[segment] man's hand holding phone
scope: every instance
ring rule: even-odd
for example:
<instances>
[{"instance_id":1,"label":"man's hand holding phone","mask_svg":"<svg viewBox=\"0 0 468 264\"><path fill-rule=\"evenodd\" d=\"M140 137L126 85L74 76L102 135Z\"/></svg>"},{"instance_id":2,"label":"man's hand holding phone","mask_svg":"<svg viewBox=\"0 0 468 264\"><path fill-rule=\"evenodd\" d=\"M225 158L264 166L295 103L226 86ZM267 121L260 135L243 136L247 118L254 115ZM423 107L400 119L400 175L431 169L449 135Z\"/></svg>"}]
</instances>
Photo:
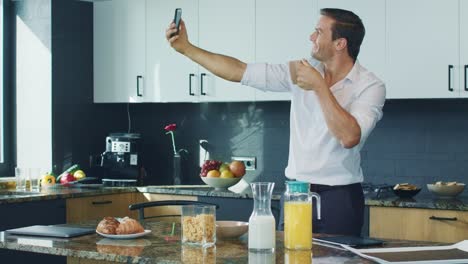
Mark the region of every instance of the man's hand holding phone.
<instances>
[{"instance_id":1,"label":"man's hand holding phone","mask_svg":"<svg viewBox=\"0 0 468 264\"><path fill-rule=\"evenodd\" d=\"M173 20L166 31L166 38L170 44L172 48L181 53L185 53L184 52L190 45L187 34L184 21L182 20L181 15L182 11L179 7L175 11L174 19Z\"/></svg>"}]
</instances>

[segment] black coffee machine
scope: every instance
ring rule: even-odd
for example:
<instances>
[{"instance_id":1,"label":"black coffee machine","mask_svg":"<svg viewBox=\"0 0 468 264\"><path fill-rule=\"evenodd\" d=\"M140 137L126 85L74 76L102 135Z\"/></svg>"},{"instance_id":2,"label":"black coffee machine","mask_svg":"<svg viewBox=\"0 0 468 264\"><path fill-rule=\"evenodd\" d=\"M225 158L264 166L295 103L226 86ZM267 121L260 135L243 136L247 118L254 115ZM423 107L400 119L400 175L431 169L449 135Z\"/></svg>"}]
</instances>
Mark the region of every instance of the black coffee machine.
<instances>
[{"instance_id":1,"label":"black coffee machine","mask_svg":"<svg viewBox=\"0 0 468 264\"><path fill-rule=\"evenodd\" d=\"M106 137L106 150L101 155L101 166L104 170L104 174L102 180L104 186L121 187L141 185L145 173L138 151L138 145L141 138L140 134L132 133L112 133Z\"/></svg>"}]
</instances>

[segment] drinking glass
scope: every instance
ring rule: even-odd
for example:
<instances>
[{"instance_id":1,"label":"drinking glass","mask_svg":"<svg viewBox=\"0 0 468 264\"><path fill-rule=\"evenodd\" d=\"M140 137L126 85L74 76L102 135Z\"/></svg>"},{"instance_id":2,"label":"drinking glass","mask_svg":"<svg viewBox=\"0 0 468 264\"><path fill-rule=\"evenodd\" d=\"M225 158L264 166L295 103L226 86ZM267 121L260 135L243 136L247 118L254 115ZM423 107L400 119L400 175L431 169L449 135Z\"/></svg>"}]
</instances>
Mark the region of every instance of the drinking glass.
<instances>
[{"instance_id":1,"label":"drinking glass","mask_svg":"<svg viewBox=\"0 0 468 264\"><path fill-rule=\"evenodd\" d=\"M19 191L26 191L26 182L27 176L26 169L15 167L15 174L16 190Z\"/></svg>"},{"instance_id":2,"label":"drinking glass","mask_svg":"<svg viewBox=\"0 0 468 264\"><path fill-rule=\"evenodd\" d=\"M41 171L41 169L39 168L30 168L29 171L29 175L30 187L31 191L39 191L40 189Z\"/></svg>"}]
</instances>

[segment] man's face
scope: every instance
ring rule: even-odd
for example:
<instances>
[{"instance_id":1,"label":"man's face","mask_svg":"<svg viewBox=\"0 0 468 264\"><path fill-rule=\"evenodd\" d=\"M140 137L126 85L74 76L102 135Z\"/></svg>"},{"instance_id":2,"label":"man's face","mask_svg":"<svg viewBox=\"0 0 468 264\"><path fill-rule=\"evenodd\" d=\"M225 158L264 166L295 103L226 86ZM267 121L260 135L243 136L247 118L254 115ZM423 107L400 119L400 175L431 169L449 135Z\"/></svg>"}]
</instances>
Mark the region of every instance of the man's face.
<instances>
[{"instance_id":1,"label":"man's face","mask_svg":"<svg viewBox=\"0 0 468 264\"><path fill-rule=\"evenodd\" d=\"M331 31L334 21L332 18L321 15L314 31L310 36L310 39L313 44L311 55L316 59L320 61L325 61L329 59L334 56L335 52L335 47L334 43L332 39L332 31Z\"/></svg>"}]
</instances>

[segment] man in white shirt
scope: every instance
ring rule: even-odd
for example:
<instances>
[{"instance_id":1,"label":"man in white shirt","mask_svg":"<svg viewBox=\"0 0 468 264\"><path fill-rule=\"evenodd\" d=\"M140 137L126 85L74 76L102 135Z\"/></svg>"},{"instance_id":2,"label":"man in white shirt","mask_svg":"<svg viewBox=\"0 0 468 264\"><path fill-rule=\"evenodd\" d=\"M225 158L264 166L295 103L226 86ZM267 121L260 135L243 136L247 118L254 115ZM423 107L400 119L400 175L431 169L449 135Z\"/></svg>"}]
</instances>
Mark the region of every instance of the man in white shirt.
<instances>
[{"instance_id":1,"label":"man in white shirt","mask_svg":"<svg viewBox=\"0 0 468 264\"><path fill-rule=\"evenodd\" d=\"M173 48L222 78L267 91L288 91L292 93L290 119L290 140L288 165L285 172L287 178L311 183L311 190L320 194L322 199L322 221L317 221L315 211L314 216L313 232L350 235L359 235L363 222L364 200L361 184L363 176L360 164L360 150L370 133L382 116L382 110L385 100L385 87L382 81L359 64L357 58L365 32L361 19L350 11L326 8L321 10L321 15L314 32L309 36L313 46L311 59L276 65L268 64L247 64L234 58L209 52L194 46L188 40L185 25L182 20L178 35L170 37L177 30L172 22L166 32L166 37ZM282 229L282 216L278 228Z\"/></svg>"}]
</instances>

